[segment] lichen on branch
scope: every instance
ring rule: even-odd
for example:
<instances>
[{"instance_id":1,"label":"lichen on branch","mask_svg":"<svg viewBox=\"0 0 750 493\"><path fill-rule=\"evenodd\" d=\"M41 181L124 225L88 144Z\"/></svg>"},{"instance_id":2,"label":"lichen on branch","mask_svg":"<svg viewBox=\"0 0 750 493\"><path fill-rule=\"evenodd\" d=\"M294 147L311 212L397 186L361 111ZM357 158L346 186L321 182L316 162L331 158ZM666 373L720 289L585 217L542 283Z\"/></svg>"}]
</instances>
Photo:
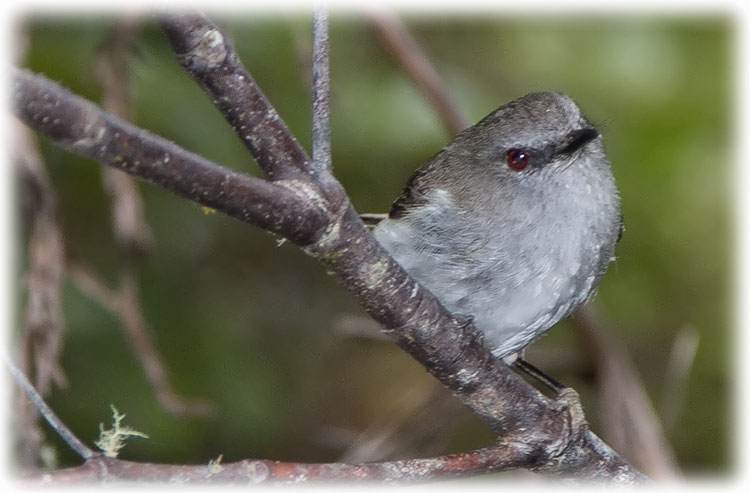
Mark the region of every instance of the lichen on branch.
<instances>
[{"instance_id":1,"label":"lichen on branch","mask_svg":"<svg viewBox=\"0 0 750 493\"><path fill-rule=\"evenodd\" d=\"M128 426L122 425L122 421L127 416L124 414L120 414L114 405L110 403L113 419L113 427L110 429L105 429L102 422L99 426L100 432L98 440L95 441L95 445L108 457L115 458L119 455L120 450L125 447L125 441L131 437L136 437L148 439L149 436Z\"/></svg>"}]
</instances>

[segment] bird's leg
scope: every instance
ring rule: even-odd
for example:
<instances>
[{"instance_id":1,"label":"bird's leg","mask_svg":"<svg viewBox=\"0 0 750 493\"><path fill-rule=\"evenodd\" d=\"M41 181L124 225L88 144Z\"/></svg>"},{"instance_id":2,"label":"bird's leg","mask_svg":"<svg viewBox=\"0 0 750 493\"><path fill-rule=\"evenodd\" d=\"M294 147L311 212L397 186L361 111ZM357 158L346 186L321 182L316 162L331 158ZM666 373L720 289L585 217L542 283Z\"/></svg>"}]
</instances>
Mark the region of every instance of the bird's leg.
<instances>
[{"instance_id":1,"label":"bird's leg","mask_svg":"<svg viewBox=\"0 0 750 493\"><path fill-rule=\"evenodd\" d=\"M568 388L568 387L561 383L524 359L520 353L514 353L515 358L510 363L516 369L539 382L554 392L559 397L561 396L564 390ZM508 359L503 359L508 363Z\"/></svg>"},{"instance_id":2,"label":"bird's leg","mask_svg":"<svg viewBox=\"0 0 750 493\"><path fill-rule=\"evenodd\" d=\"M568 418L569 433L571 434L571 440L585 431L588 426L578 393L572 388L564 385L535 366L529 363L523 359L521 352L503 358L505 362L541 383L555 393L556 397L555 401L559 409L567 414Z\"/></svg>"}]
</instances>

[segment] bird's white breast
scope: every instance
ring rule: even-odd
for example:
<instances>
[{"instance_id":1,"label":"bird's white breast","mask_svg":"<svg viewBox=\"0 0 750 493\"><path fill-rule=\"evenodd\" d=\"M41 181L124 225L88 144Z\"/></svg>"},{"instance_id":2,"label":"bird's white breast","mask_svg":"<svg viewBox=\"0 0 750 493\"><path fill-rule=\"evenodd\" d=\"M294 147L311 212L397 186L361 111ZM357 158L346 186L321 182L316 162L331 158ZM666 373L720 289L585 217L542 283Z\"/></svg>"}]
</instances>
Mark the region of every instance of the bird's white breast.
<instances>
[{"instance_id":1,"label":"bird's white breast","mask_svg":"<svg viewBox=\"0 0 750 493\"><path fill-rule=\"evenodd\" d=\"M445 307L453 313L472 316L478 328L484 332L486 342L495 355L504 356L520 350L588 298L602 274L611 254L611 246L602 248L601 228L611 230L619 214L616 203L606 204L602 214L602 199L607 191L598 192L599 183L588 183L588 192L567 195L563 185L558 196L537 200L533 197L522 198L520 203L498 204L497 210L482 214L457 206L450 192L440 189L432 190L426 205L396 220L384 220L374 231L375 236L407 272L437 297Z\"/></svg>"}]
</instances>

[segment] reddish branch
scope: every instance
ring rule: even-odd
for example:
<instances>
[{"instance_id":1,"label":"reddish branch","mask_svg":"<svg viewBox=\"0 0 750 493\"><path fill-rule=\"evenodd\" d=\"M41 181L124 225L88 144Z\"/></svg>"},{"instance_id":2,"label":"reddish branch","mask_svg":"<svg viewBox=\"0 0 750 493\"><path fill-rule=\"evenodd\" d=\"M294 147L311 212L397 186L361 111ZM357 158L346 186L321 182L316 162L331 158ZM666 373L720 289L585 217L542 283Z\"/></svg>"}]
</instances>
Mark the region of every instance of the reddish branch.
<instances>
[{"instance_id":1,"label":"reddish branch","mask_svg":"<svg viewBox=\"0 0 750 493\"><path fill-rule=\"evenodd\" d=\"M584 421L563 402L550 401L509 370L483 346L480 334L471 322L451 315L394 262L366 229L337 180L326 170L311 169L310 161L244 70L224 37L212 23L200 16L181 16L163 22L176 52L185 66L210 95L250 148L270 182L233 172L190 153L169 142L104 113L90 103L38 75L16 70L12 74L13 110L22 120L69 150L123 170L173 192L283 236L320 261L360 303L394 341L416 359L498 434L497 450L505 457L524 458L507 463L512 468L523 462L526 468L549 475L632 483L644 478L589 430ZM360 467L339 465L320 465L315 468Z\"/></svg>"},{"instance_id":2,"label":"reddish branch","mask_svg":"<svg viewBox=\"0 0 750 493\"><path fill-rule=\"evenodd\" d=\"M115 482L120 481L180 484L231 484L242 485L268 483L294 484L319 481L388 481L411 482L472 474L484 474L497 471L528 466L531 461L527 454L513 454L514 450L502 447L482 449L464 453L424 459L411 459L388 462L355 464L332 463L324 464L308 464L249 459L227 464L213 464L192 466L142 463L118 460L97 455L80 467L53 471L35 479L40 482L61 485L67 483L79 484L83 482Z\"/></svg>"}]
</instances>

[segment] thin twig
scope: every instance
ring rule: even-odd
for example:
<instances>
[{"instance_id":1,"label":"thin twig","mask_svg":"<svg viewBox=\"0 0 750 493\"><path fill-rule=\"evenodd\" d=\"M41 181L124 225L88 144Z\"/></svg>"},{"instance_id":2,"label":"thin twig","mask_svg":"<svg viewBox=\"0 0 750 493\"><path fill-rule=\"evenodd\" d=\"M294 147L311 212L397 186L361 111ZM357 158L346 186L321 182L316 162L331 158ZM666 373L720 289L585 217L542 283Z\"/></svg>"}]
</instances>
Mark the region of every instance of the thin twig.
<instances>
[{"instance_id":1,"label":"thin twig","mask_svg":"<svg viewBox=\"0 0 750 493\"><path fill-rule=\"evenodd\" d=\"M100 47L95 64L95 76L102 89L102 102L104 110L123 119L131 119L132 96L129 78L131 65L129 61L131 55L133 40L142 22L141 17L126 17L116 23L110 34ZM126 260L148 249L153 240L150 228L145 218L143 203L135 182L129 175L113 168L103 168L102 179L105 190L109 193L112 205L113 228L118 245Z\"/></svg>"},{"instance_id":2,"label":"thin twig","mask_svg":"<svg viewBox=\"0 0 750 493\"><path fill-rule=\"evenodd\" d=\"M117 316L148 380L158 401L164 409L174 414L194 416L211 416L215 411L214 405L205 399L187 399L175 393L170 384L165 370L166 366L151 339L151 331L145 319L141 306L138 301L136 281L131 271L122 272L121 284L118 289L112 289L98 276L81 265L73 263L68 266L68 273L72 281L81 291Z\"/></svg>"},{"instance_id":3,"label":"thin twig","mask_svg":"<svg viewBox=\"0 0 750 493\"><path fill-rule=\"evenodd\" d=\"M471 124L450 95L437 71L406 28L396 16L381 11L370 13L369 18L376 30L382 46L391 53L404 71L412 80L419 90L435 110L440 119L451 134L457 133Z\"/></svg>"},{"instance_id":4,"label":"thin twig","mask_svg":"<svg viewBox=\"0 0 750 493\"><path fill-rule=\"evenodd\" d=\"M13 133L14 151L14 161L24 184L23 190L29 225L28 248L28 263L25 274L26 298L24 325L19 334L16 350L16 357L22 370L32 378L41 395L49 394L53 383L62 388L68 383L59 360L64 340L65 322L62 307L62 287L65 252L64 241L58 218L55 191L50 181L34 134L19 122L13 121L10 128ZM20 445L19 463L32 467L38 463L44 434L39 427L38 414L22 394L16 403L16 429Z\"/></svg>"},{"instance_id":5,"label":"thin twig","mask_svg":"<svg viewBox=\"0 0 750 493\"><path fill-rule=\"evenodd\" d=\"M313 19L313 47L312 104L312 164L315 169L331 169L330 120L330 84L329 61L328 13L325 5L318 4L314 10Z\"/></svg>"},{"instance_id":6,"label":"thin twig","mask_svg":"<svg viewBox=\"0 0 750 493\"><path fill-rule=\"evenodd\" d=\"M89 448L78 438L71 431L45 402L41 395L39 394L23 373L9 358L5 358L6 365L17 384L24 390L33 404L48 423L73 450L81 457L86 460L95 455L95 452Z\"/></svg>"},{"instance_id":7,"label":"thin twig","mask_svg":"<svg viewBox=\"0 0 750 493\"><path fill-rule=\"evenodd\" d=\"M656 415L635 368L630 358L623 348L614 341L602 322L594 315L592 307L587 306L585 310L579 309L574 314L572 320L594 360L597 369L596 373L601 395L603 422L607 439L616 450L654 478L665 479L673 479L679 476L679 469L660 422Z\"/></svg>"},{"instance_id":8,"label":"thin twig","mask_svg":"<svg viewBox=\"0 0 750 493\"><path fill-rule=\"evenodd\" d=\"M191 483L254 482L278 482L297 483L318 480L361 480L416 481L476 473L486 473L528 466L533 459L520 448L502 445L462 453L424 459L412 459L375 463L353 464L337 463L319 464L291 463L267 460L248 460L220 465L180 466L129 462L105 457L89 448L59 419L20 370L7 357L5 361L14 379L24 390L44 418L69 446L87 462L82 466L45 473L42 481L58 484L73 481L79 483L86 480L95 480L149 481Z\"/></svg>"},{"instance_id":9,"label":"thin twig","mask_svg":"<svg viewBox=\"0 0 750 493\"><path fill-rule=\"evenodd\" d=\"M66 383L59 361L64 335L64 318L61 306L65 251L63 237L57 216L57 204L54 190L48 176L33 134L25 127L14 121L13 127L16 156L14 160L27 187L30 210L30 230L28 243L27 300L25 326L20 346L25 348L21 355L24 361L29 360L23 369L30 372L40 393L46 395L53 382L60 386Z\"/></svg>"},{"instance_id":10,"label":"thin twig","mask_svg":"<svg viewBox=\"0 0 750 493\"><path fill-rule=\"evenodd\" d=\"M344 462L393 460L405 456L427 456L436 454L445 449L449 442L451 426L455 426L458 416L465 411L459 402L450 395L438 381L433 381L404 389L404 394L388 404L381 413L366 429L356 432L340 459Z\"/></svg>"},{"instance_id":11,"label":"thin twig","mask_svg":"<svg viewBox=\"0 0 750 493\"><path fill-rule=\"evenodd\" d=\"M672 430L676 424L687 393L687 386L688 378L696 357L700 337L699 333L693 326L685 326L678 331L667 361L664 380L659 409L665 429Z\"/></svg>"}]
</instances>

